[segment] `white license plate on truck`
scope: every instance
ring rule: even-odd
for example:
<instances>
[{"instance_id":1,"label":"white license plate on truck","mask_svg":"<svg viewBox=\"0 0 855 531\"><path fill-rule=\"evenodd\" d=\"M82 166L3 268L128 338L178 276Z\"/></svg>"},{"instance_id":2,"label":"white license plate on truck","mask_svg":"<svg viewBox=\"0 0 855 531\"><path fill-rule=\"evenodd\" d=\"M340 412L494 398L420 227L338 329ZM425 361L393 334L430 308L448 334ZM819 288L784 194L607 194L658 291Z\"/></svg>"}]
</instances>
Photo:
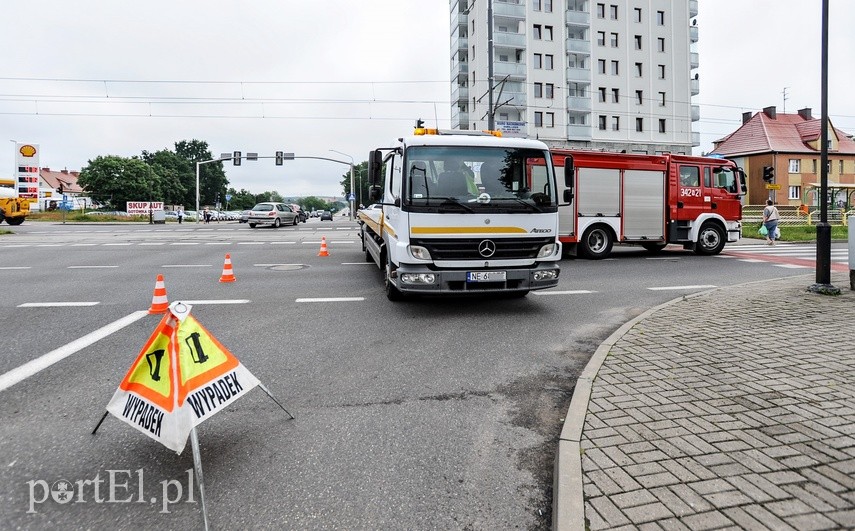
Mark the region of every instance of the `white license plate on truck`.
<instances>
[{"instance_id":1,"label":"white license plate on truck","mask_svg":"<svg viewBox=\"0 0 855 531\"><path fill-rule=\"evenodd\" d=\"M506 281L506 271L490 271L488 272L467 272L467 282L502 282Z\"/></svg>"}]
</instances>

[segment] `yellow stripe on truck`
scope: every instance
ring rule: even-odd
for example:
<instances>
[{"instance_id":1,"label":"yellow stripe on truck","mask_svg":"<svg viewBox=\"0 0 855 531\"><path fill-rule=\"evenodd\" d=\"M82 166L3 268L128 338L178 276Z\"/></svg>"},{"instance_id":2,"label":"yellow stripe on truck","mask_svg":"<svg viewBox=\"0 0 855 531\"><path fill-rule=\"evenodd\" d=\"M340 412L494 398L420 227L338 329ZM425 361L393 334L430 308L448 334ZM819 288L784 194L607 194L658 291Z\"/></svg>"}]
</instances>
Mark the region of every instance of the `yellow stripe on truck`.
<instances>
[{"instance_id":1,"label":"yellow stripe on truck","mask_svg":"<svg viewBox=\"0 0 855 531\"><path fill-rule=\"evenodd\" d=\"M491 234L514 233L521 233L526 234L529 232L525 229L520 227L414 227L410 230L412 234L428 234L432 235L443 234Z\"/></svg>"}]
</instances>

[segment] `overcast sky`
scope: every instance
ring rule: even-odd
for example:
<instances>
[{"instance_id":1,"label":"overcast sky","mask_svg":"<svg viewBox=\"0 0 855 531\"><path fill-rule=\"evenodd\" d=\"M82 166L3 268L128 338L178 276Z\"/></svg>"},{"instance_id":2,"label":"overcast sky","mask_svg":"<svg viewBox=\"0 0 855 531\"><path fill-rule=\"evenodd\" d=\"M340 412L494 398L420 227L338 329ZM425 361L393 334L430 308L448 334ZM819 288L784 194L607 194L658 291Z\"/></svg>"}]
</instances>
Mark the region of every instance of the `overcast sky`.
<instances>
[{"instance_id":1,"label":"overcast sky","mask_svg":"<svg viewBox=\"0 0 855 531\"><path fill-rule=\"evenodd\" d=\"M0 29L0 126L8 146L0 151L0 176L14 171L14 140L40 144L41 166L78 171L98 155L131 156L174 146L176 140L204 139L214 155L235 150L271 155L278 150L295 153L297 157L327 157L363 161L371 148L389 145L394 138L409 132L416 117L449 128L450 112L449 9L448 0L205 0L150 0L134 3L112 0L31 0L4 3ZM775 104L781 113L787 86L787 113L809 106L820 116L820 0L700 0L699 9L700 95L693 99L701 108L701 152L740 125L742 113ZM231 186L256 192L275 190L284 195L341 195L340 179L347 166L305 158L276 167L271 159L225 166ZM836 127L855 134L855 1L831 0L829 114Z\"/></svg>"}]
</instances>

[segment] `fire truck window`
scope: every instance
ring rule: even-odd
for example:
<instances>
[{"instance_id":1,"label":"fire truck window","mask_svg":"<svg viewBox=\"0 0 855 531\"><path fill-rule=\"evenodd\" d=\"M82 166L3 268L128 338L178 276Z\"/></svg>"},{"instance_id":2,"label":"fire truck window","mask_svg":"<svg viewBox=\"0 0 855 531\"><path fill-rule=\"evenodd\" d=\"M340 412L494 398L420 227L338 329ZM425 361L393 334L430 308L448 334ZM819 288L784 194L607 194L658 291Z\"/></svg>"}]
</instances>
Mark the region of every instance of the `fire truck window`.
<instances>
[{"instance_id":1,"label":"fire truck window","mask_svg":"<svg viewBox=\"0 0 855 531\"><path fill-rule=\"evenodd\" d=\"M698 167L690 166L680 166L680 178L681 186L688 187L700 187L700 172Z\"/></svg>"},{"instance_id":2,"label":"fire truck window","mask_svg":"<svg viewBox=\"0 0 855 531\"><path fill-rule=\"evenodd\" d=\"M704 171L704 187L708 188L711 187L711 179L710 168L705 166Z\"/></svg>"}]
</instances>

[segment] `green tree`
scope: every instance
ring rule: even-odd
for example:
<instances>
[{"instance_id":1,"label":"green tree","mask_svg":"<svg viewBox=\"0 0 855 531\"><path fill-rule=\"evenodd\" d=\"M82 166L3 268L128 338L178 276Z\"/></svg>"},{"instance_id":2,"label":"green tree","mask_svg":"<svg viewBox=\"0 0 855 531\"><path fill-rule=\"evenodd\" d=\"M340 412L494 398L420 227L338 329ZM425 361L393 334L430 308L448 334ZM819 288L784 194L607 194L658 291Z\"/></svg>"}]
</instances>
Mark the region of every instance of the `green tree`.
<instances>
[{"instance_id":1,"label":"green tree","mask_svg":"<svg viewBox=\"0 0 855 531\"><path fill-rule=\"evenodd\" d=\"M222 162L215 162L199 166L199 195L200 206L214 204L219 200L224 203L228 180L225 175ZM175 152L177 156L189 162L193 169L193 183L189 188L190 197L187 202L195 206L195 163L214 159L208 147L207 142L195 139L190 141L184 140L175 143Z\"/></svg>"},{"instance_id":2,"label":"green tree","mask_svg":"<svg viewBox=\"0 0 855 531\"><path fill-rule=\"evenodd\" d=\"M161 201L163 197L161 177L153 171L152 167L139 158L135 157L130 158L115 156L100 156L91 161L82 169L78 178L78 184L96 200L107 202L114 208L118 210L125 210L127 201Z\"/></svg>"},{"instance_id":3,"label":"green tree","mask_svg":"<svg viewBox=\"0 0 855 531\"><path fill-rule=\"evenodd\" d=\"M234 210L245 210L250 209L257 203L255 195L244 189L237 191L233 188L229 188L228 193L233 197L229 202L229 209Z\"/></svg>"},{"instance_id":4,"label":"green tree","mask_svg":"<svg viewBox=\"0 0 855 531\"><path fill-rule=\"evenodd\" d=\"M357 209L360 203L367 205L371 202L369 198L369 185L367 172L368 162L364 161L354 166L354 184L355 190L354 194L356 197L355 202ZM347 197L351 190L350 183L350 173L349 170L342 176L341 184L344 192L344 196Z\"/></svg>"},{"instance_id":5,"label":"green tree","mask_svg":"<svg viewBox=\"0 0 855 531\"><path fill-rule=\"evenodd\" d=\"M163 193L163 201L167 204L178 204L187 207L191 205L195 206L195 169L189 161L168 150L164 149L153 153L146 151L142 151L142 159L151 166L154 172L159 176Z\"/></svg>"}]
</instances>

